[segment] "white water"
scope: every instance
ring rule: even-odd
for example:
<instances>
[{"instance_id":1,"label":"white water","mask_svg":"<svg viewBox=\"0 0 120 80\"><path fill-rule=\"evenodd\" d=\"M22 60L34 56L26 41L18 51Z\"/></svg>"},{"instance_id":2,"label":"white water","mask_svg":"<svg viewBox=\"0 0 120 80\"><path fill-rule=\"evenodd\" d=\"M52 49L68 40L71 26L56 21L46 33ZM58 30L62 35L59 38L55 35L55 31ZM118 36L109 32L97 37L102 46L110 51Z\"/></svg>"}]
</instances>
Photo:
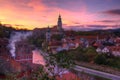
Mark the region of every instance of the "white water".
<instances>
[{"instance_id":1,"label":"white water","mask_svg":"<svg viewBox=\"0 0 120 80\"><path fill-rule=\"evenodd\" d=\"M15 46L16 42L17 42L27 38L28 36L32 35L32 32L14 32L14 34L12 34L10 38L8 47L10 48L10 52L12 57L15 58L16 56L16 52L15 54L16 48Z\"/></svg>"}]
</instances>

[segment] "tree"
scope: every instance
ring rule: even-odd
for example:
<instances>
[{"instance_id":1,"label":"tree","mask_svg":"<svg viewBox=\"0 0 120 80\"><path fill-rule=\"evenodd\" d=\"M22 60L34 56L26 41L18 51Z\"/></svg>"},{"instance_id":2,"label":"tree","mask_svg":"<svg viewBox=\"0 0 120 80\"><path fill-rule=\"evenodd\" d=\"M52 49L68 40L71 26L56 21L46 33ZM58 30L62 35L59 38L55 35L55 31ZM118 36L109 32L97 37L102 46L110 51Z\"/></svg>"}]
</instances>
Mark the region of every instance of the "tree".
<instances>
[{"instance_id":1,"label":"tree","mask_svg":"<svg viewBox=\"0 0 120 80\"><path fill-rule=\"evenodd\" d=\"M85 49L86 53L85 51L85 56L87 56L88 62L94 61L94 59L97 55L97 53L95 49L96 48L91 47L87 47L89 48Z\"/></svg>"},{"instance_id":2,"label":"tree","mask_svg":"<svg viewBox=\"0 0 120 80\"><path fill-rule=\"evenodd\" d=\"M40 80L55 80L55 78L54 77L50 77L47 72L44 71L44 67L42 66L40 66L37 70L33 72L32 77L33 80L37 80L35 79Z\"/></svg>"},{"instance_id":3,"label":"tree","mask_svg":"<svg viewBox=\"0 0 120 80\"><path fill-rule=\"evenodd\" d=\"M61 72L62 73L68 69L71 69L69 68L73 67L74 63L72 59L71 60L71 56L67 55L67 51L62 51L56 54L51 54L47 57L49 58L46 58L47 62L46 69L47 67L47 72L52 75L52 76L55 80L56 76L61 76Z\"/></svg>"},{"instance_id":4,"label":"tree","mask_svg":"<svg viewBox=\"0 0 120 80\"><path fill-rule=\"evenodd\" d=\"M89 62L94 61L94 57L95 58L97 54L96 50L92 47L89 47L85 49L86 48L77 47L79 48L77 48L74 50L67 51L69 52L67 53L73 57L71 58L78 61L82 61Z\"/></svg>"},{"instance_id":5,"label":"tree","mask_svg":"<svg viewBox=\"0 0 120 80\"><path fill-rule=\"evenodd\" d=\"M72 60L83 61L88 61L87 56L85 56L85 52L83 48L79 47L73 50L67 51L67 54L70 55Z\"/></svg>"},{"instance_id":6,"label":"tree","mask_svg":"<svg viewBox=\"0 0 120 80\"><path fill-rule=\"evenodd\" d=\"M105 60L107 60L105 56L102 54L100 54L96 56L94 60L95 63L98 64L104 64L105 65L107 61Z\"/></svg>"},{"instance_id":7,"label":"tree","mask_svg":"<svg viewBox=\"0 0 120 80\"><path fill-rule=\"evenodd\" d=\"M55 54L56 60L58 64L58 66L65 68L69 68L73 66L74 63L71 57L73 57L71 55L67 55L67 51L62 51L57 54Z\"/></svg>"},{"instance_id":8,"label":"tree","mask_svg":"<svg viewBox=\"0 0 120 80\"><path fill-rule=\"evenodd\" d=\"M55 34L51 36L53 37L52 38L56 40L60 40L64 37L60 34Z\"/></svg>"},{"instance_id":9,"label":"tree","mask_svg":"<svg viewBox=\"0 0 120 80\"><path fill-rule=\"evenodd\" d=\"M11 32L15 30L15 29L11 27L7 27L3 25L0 25L0 38L9 38L11 34Z\"/></svg>"},{"instance_id":10,"label":"tree","mask_svg":"<svg viewBox=\"0 0 120 80\"><path fill-rule=\"evenodd\" d=\"M28 37L28 41L29 43L34 45L39 48L43 47L42 46L42 44L44 41L45 40L38 37L34 37L33 35Z\"/></svg>"}]
</instances>

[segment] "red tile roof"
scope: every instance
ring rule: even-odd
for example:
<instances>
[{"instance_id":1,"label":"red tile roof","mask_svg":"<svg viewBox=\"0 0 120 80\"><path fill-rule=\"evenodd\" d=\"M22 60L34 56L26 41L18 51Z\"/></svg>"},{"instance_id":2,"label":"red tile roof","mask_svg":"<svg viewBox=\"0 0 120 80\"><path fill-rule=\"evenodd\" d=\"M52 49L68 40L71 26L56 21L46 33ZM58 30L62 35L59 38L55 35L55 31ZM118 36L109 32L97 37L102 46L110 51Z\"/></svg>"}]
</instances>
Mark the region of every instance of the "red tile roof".
<instances>
[{"instance_id":1,"label":"red tile roof","mask_svg":"<svg viewBox=\"0 0 120 80\"><path fill-rule=\"evenodd\" d=\"M112 51L119 51L120 53L120 46L109 46L108 48Z\"/></svg>"},{"instance_id":2,"label":"red tile roof","mask_svg":"<svg viewBox=\"0 0 120 80\"><path fill-rule=\"evenodd\" d=\"M76 39L84 38L87 39L97 39L97 36L91 36L93 35L85 36L81 36L83 35L79 36L75 36ZM102 36L98 36L99 39L104 39L105 37L103 34Z\"/></svg>"},{"instance_id":3,"label":"red tile roof","mask_svg":"<svg viewBox=\"0 0 120 80\"><path fill-rule=\"evenodd\" d=\"M62 42L58 41L51 41L49 44L49 46L58 46L62 45Z\"/></svg>"},{"instance_id":4,"label":"red tile roof","mask_svg":"<svg viewBox=\"0 0 120 80\"><path fill-rule=\"evenodd\" d=\"M75 74L70 72L70 73L63 74L62 77L57 77L57 80L80 80L80 78L76 75Z\"/></svg>"}]
</instances>

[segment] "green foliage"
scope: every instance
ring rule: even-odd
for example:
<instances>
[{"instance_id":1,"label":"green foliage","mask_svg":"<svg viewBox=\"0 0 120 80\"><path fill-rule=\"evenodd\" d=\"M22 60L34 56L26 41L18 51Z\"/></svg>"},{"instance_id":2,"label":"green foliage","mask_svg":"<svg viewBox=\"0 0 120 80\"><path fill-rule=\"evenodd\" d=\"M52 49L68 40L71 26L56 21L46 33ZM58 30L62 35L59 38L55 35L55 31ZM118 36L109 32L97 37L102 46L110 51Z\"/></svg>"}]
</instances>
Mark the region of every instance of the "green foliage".
<instances>
[{"instance_id":1,"label":"green foliage","mask_svg":"<svg viewBox=\"0 0 120 80\"><path fill-rule=\"evenodd\" d=\"M40 66L38 70L33 73L35 79L40 80L56 80L52 77L49 77L48 73L44 71L43 66Z\"/></svg>"},{"instance_id":2,"label":"green foliage","mask_svg":"<svg viewBox=\"0 0 120 80\"><path fill-rule=\"evenodd\" d=\"M11 33L11 32L15 30L14 28L10 27L2 26L1 24L0 29L0 38L9 38Z\"/></svg>"},{"instance_id":3,"label":"green foliage","mask_svg":"<svg viewBox=\"0 0 120 80\"><path fill-rule=\"evenodd\" d=\"M69 68L73 66L74 63L72 59L71 60L72 56L68 55L67 56L67 51L62 51L57 54L55 54L56 60L58 64L58 66L65 68Z\"/></svg>"},{"instance_id":4,"label":"green foliage","mask_svg":"<svg viewBox=\"0 0 120 80\"><path fill-rule=\"evenodd\" d=\"M107 64L110 66L116 66L116 61L113 59L107 59Z\"/></svg>"},{"instance_id":5,"label":"green foliage","mask_svg":"<svg viewBox=\"0 0 120 80\"><path fill-rule=\"evenodd\" d=\"M50 64L55 65L57 65L62 68L67 68L67 69L71 68L74 64L73 59L72 61L72 56L67 54L67 51L63 51L59 52L60 53L50 55L50 62L49 60Z\"/></svg>"},{"instance_id":6,"label":"green foliage","mask_svg":"<svg viewBox=\"0 0 120 80\"><path fill-rule=\"evenodd\" d=\"M54 34L53 36L52 34L52 39L59 40L60 40L64 37L62 35L58 34Z\"/></svg>"},{"instance_id":7,"label":"green foliage","mask_svg":"<svg viewBox=\"0 0 120 80\"><path fill-rule=\"evenodd\" d=\"M108 58L107 61L107 65L112 67L120 69L120 57L115 57L113 58Z\"/></svg>"},{"instance_id":8,"label":"green foliage","mask_svg":"<svg viewBox=\"0 0 120 80\"><path fill-rule=\"evenodd\" d=\"M72 55L72 59L79 61L83 61L88 62L94 61L93 60L96 56L97 54L94 48L93 47L89 47L85 49L84 49L80 47L79 47L74 50L69 51L68 54L71 55Z\"/></svg>"},{"instance_id":9,"label":"green foliage","mask_svg":"<svg viewBox=\"0 0 120 80\"><path fill-rule=\"evenodd\" d=\"M89 47L85 49L86 53L85 51L85 56L87 56L88 62L94 61L92 60L97 56L97 52L96 52L95 48L91 47Z\"/></svg>"},{"instance_id":10,"label":"green foliage","mask_svg":"<svg viewBox=\"0 0 120 80\"><path fill-rule=\"evenodd\" d=\"M101 54L97 55L97 56L94 60L95 63L98 64L106 65L111 67L120 69L120 57L111 57L105 54Z\"/></svg>"},{"instance_id":11,"label":"green foliage","mask_svg":"<svg viewBox=\"0 0 120 80\"><path fill-rule=\"evenodd\" d=\"M100 64L104 64L105 65L107 61L106 57L102 54L99 54L99 56L98 54L94 60L95 63Z\"/></svg>"},{"instance_id":12,"label":"green foliage","mask_svg":"<svg viewBox=\"0 0 120 80\"><path fill-rule=\"evenodd\" d=\"M31 36L29 37L28 38L28 42L31 44L35 45L37 47L41 48L42 46L43 41L45 40L38 37Z\"/></svg>"},{"instance_id":13,"label":"green foliage","mask_svg":"<svg viewBox=\"0 0 120 80\"><path fill-rule=\"evenodd\" d=\"M95 48L92 47L84 48L79 47L74 50L71 50L67 52L67 54L72 56L72 58L70 58L79 62L80 61L89 62L93 62L100 65L105 65L116 68L120 69L120 57L115 57L109 53L107 54L101 54L103 53L99 54L97 53L95 49Z\"/></svg>"},{"instance_id":14,"label":"green foliage","mask_svg":"<svg viewBox=\"0 0 120 80\"><path fill-rule=\"evenodd\" d=\"M82 61L88 61L87 56L85 56L85 51L80 47L77 48L77 49L69 51L68 54L71 55L73 60Z\"/></svg>"}]
</instances>

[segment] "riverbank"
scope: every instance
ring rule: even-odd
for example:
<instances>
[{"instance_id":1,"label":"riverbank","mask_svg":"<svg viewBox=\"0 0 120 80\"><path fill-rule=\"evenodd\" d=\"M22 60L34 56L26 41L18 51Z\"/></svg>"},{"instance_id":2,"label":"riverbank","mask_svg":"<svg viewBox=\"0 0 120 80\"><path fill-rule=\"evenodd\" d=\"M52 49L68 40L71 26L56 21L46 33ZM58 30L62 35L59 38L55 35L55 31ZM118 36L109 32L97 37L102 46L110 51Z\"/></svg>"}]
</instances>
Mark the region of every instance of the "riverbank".
<instances>
[{"instance_id":1,"label":"riverbank","mask_svg":"<svg viewBox=\"0 0 120 80\"><path fill-rule=\"evenodd\" d=\"M93 63L80 62L75 61L75 64L80 66L92 69L104 72L116 75L120 76L120 70L115 68L108 67L103 65L91 64Z\"/></svg>"}]
</instances>

